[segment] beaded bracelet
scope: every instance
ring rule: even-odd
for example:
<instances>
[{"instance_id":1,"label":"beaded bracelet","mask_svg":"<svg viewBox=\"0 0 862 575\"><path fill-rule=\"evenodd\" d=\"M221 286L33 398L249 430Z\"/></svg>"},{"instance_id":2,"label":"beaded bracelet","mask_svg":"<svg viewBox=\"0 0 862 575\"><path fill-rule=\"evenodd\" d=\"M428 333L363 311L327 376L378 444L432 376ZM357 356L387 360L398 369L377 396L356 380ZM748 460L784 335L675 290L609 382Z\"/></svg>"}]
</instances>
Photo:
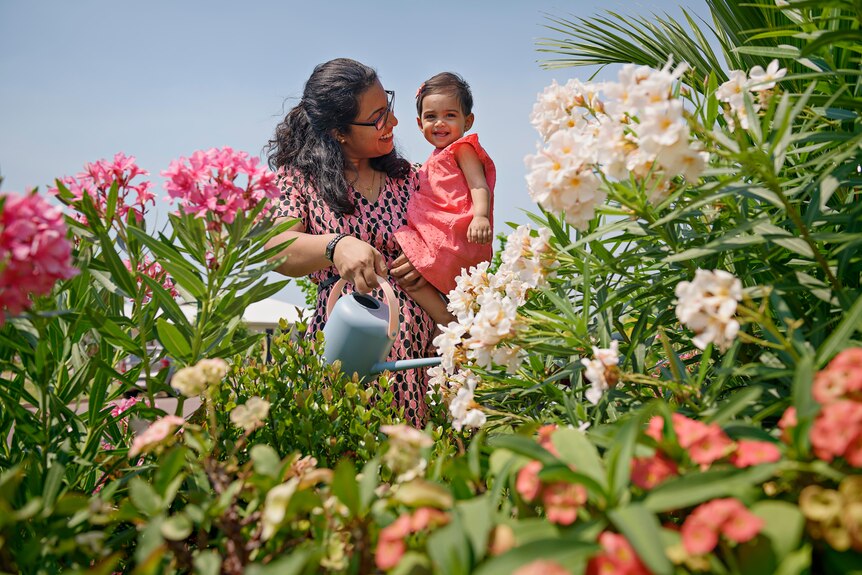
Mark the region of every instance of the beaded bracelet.
<instances>
[{"instance_id":1,"label":"beaded bracelet","mask_svg":"<svg viewBox=\"0 0 862 575\"><path fill-rule=\"evenodd\" d=\"M330 240L326 247L325 252L325 256L329 261L333 261L335 248L338 242L342 239L348 235L346 234L340 233Z\"/></svg>"}]
</instances>

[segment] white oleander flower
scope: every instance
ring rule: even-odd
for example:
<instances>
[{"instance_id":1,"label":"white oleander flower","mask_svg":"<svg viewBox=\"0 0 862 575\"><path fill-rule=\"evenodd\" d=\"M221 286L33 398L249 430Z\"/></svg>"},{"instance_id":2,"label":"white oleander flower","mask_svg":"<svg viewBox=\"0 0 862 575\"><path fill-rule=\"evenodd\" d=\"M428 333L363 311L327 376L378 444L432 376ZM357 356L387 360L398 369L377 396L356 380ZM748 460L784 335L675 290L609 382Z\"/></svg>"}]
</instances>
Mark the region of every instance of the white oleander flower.
<instances>
[{"instance_id":1,"label":"white oleander flower","mask_svg":"<svg viewBox=\"0 0 862 575\"><path fill-rule=\"evenodd\" d=\"M457 394L450 404L450 413L452 417L453 426L456 430L461 431L465 427L479 428L486 422L486 416L478 407L474 400L474 389L469 386L464 386L459 389Z\"/></svg>"},{"instance_id":2,"label":"white oleander flower","mask_svg":"<svg viewBox=\"0 0 862 575\"><path fill-rule=\"evenodd\" d=\"M680 282L676 288L677 303L676 314L680 322L696 333L693 343L701 350L705 349L709 343L713 343L722 351L726 351L737 335L740 326L735 317L738 302L742 300L742 286L740 280L724 270L711 271L698 269L692 282Z\"/></svg>"},{"instance_id":3,"label":"white oleander flower","mask_svg":"<svg viewBox=\"0 0 862 575\"><path fill-rule=\"evenodd\" d=\"M208 385L216 385L225 377L228 371L228 364L223 358L212 358L208 359L203 359L198 362L197 366L202 372L206 380Z\"/></svg>"},{"instance_id":4,"label":"white oleander flower","mask_svg":"<svg viewBox=\"0 0 862 575\"><path fill-rule=\"evenodd\" d=\"M253 430L262 424L267 417L270 409L270 403L257 396L252 396L245 404L236 406L230 413L230 418L232 423L248 432Z\"/></svg>"},{"instance_id":5,"label":"white oleander flower","mask_svg":"<svg viewBox=\"0 0 862 575\"><path fill-rule=\"evenodd\" d=\"M618 342L612 341L609 348L601 348L593 347L593 359L582 358L581 362L585 369L584 374L586 379L590 382L591 386L585 394L588 401L594 405L598 403L607 391L617 381L617 366L619 361Z\"/></svg>"},{"instance_id":6,"label":"white oleander flower","mask_svg":"<svg viewBox=\"0 0 862 575\"><path fill-rule=\"evenodd\" d=\"M462 345L462 339L467 332L467 328L457 321L453 321L446 326L439 326L441 332L432 342L436 348L439 355L442 357L441 366L447 373L453 373L460 362L459 355Z\"/></svg>"},{"instance_id":7,"label":"white oleander flower","mask_svg":"<svg viewBox=\"0 0 862 575\"><path fill-rule=\"evenodd\" d=\"M171 386L187 397L196 397L204 393L208 386L207 378L204 371L197 365L180 368L171 378Z\"/></svg>"},{"instance_id":8,"label":"white oleander flower","mask_svg":"<svg viewBox=\"0 0 862 575\"><path fill-rule=\"evenodd\" d=\"M770 62L765 70L759 65L754 66L749 72L749 79L748 86L751 91L756 92L768 90L774 87L776 82L785 76L788 71L784 68L779 68L779 63L776 58Z\"/></svg>"}]
</instances>

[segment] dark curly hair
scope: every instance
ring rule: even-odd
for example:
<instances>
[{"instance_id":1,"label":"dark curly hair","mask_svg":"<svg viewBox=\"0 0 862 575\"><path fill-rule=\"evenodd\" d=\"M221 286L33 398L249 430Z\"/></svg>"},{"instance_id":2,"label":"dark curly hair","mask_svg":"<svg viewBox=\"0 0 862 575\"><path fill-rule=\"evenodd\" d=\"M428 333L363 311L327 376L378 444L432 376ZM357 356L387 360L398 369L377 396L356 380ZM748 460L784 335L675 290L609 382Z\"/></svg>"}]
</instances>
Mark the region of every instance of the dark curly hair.
<instances>
[{"instance_id":1,"label":"dark curly hair","mask_svg":"<svg viewBox=\"0 0 862 575\"><path fill-rule=\"evenodd\" d=\"M276 127L274 136L265 147L269 167L276 171L282 168L297 170L315 187L329 207L339 215L354 213L354 205L348 192L349 184L345 176L345 169L354 169L353 165L346 161L341 147L332 132L348 133L358 112L360 95L378 80L377 73L371 68L352 59L338 58L316 66L304 87L302 99ZM394 178L405 178L411 166L394 148L389 154L371 159L371 166Z\"/></svg>"}]
</instances>

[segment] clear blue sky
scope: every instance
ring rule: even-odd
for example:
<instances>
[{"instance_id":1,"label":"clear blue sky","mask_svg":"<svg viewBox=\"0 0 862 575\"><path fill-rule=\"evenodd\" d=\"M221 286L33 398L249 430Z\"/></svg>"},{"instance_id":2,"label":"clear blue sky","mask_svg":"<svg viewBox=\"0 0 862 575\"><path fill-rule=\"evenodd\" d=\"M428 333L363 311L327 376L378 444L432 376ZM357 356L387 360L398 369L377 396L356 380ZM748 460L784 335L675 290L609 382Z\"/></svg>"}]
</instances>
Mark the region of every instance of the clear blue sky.
<instances>
[{"instance_id":1,"label":"clear blue sky","mask_svg":"<svg viewBox=\"0 0 862 575\"><path fill-rule=\"evenodd\" d=\"M537 135L527 120L537 93L552 81L590 75L586 69L541 70L534 42L547 34L545 16L586 17L607 9L623 14L680 13L680 4L702 16L709 14L703 0L587 1L452 0L326 1L262 0L244 3L215 0L0 0L0 173L5 178L1 191L19 191L38 185L42 190L58 176L77 174L85 162L113 156L118 150L135 156L161 192L160 172L174 159L201 149L229 146L258 156L280 118L297 100L314 65L335 57L352 57L376 68L386 88L396 90L397 142L409 160L423 162L432 149L416 127L412 98L423 79L443 70L457 71L467 79L474 91L475 130L498 167L495 221L527 223L523 210L534 209L526 190L523 157L536 149ZM291 286L277 297L301 304L298 290ZM158 224L163 223L168 204L159 201Z\"/></svg>"}]
</instances>

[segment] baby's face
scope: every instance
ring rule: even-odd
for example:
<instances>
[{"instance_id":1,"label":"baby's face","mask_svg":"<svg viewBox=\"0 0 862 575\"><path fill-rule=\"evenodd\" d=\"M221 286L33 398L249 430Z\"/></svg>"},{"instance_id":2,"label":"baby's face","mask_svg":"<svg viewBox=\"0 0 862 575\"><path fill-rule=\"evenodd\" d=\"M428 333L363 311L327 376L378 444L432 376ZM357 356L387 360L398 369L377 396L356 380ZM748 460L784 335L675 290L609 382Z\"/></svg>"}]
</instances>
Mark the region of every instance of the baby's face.
<instances>
[{"instance_id":1,"label":"baby's face","mask_svg":"<svg viewBox=\"0 0 862 575\"><path fill-rule=\"evenodd\" d=\"M422 112L421 117L417 118L417 122L427 141L437 148L444 148L461 137L471 126L473 122L473 113L465 117L458 99L454 94L441 93L425 96L422 101Z\"/></svg>"}]
</instances>

